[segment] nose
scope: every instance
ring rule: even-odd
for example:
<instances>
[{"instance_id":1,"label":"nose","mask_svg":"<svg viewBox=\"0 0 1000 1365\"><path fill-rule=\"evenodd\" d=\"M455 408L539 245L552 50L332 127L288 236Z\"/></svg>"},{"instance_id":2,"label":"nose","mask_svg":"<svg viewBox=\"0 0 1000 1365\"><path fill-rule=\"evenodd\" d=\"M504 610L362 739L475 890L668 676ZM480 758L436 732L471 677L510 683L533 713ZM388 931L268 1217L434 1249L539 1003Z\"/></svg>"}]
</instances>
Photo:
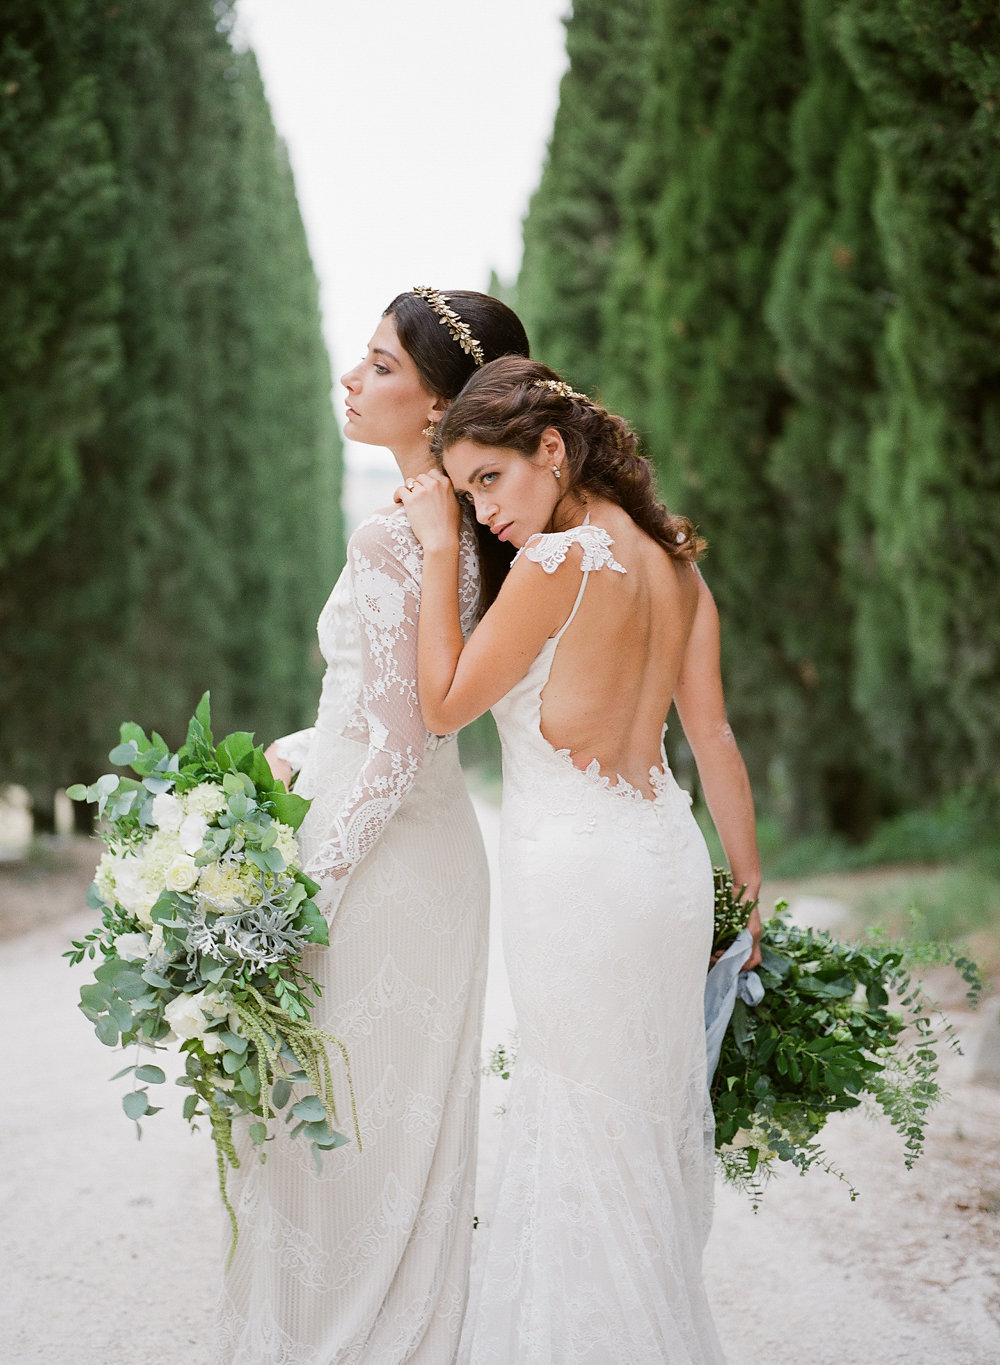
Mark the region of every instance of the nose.
<instances>
[{"instance_id":1,"label":"nose","mask_svg":"<svg viewBox=\"0 0 1000 1365\"><path fill-rule=\"evenodd\" d=\"M340 380L341 384L351 392L355 392L358 386L357 365L343 374Z\"/></svg>"},{"instance_id":2,"label":"nose","mask_svg":"<svg viewBox=\"0 0 1000 1365\"><path fill-rule=\"evenodd\" d=\"M488 526L497 514L498 509L494 501L483 497L474 495L476 519L481 523Z\"/></svg>"}]
</instances>

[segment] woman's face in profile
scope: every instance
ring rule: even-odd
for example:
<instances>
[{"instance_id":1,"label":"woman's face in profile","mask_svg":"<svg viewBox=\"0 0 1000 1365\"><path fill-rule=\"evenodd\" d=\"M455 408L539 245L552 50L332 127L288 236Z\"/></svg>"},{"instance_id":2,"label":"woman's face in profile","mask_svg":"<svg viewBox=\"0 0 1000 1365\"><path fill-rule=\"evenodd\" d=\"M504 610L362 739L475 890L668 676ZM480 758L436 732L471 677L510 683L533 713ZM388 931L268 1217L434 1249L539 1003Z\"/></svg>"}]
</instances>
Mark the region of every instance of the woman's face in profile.
<instances>
[{"instance_id":1,"label":"woman's face in profile","mask_svg":"<svg viewBox=\"0 0 1000 1365\"><path fill-rule=\"evenodd\" d=\"M414 361L400 343L393 317L384 316L369 341L366 355L340 378L347 391L344 433L351 440L395 449L412 443L427 424L436 402L424 385Z\"/></svg>"}]
</instances>

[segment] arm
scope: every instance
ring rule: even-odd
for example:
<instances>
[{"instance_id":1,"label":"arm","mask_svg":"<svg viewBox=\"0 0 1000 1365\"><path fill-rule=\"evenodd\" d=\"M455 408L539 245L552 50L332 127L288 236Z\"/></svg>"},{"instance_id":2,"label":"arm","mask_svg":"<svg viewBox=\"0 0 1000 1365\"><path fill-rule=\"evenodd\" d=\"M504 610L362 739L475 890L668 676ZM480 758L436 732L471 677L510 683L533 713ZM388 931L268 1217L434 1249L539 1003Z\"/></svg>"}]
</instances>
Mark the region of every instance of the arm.
<instances>
[{"instance_id":1,"label":"arm","mask_svg":"<svg viewBox=\"0 0 1000 1365\"><path fill-rule=\"evenodd\" d=\"M471 722L504 696L523 677L545 643L567 617L579 586L579 550L550 575L524 556L513 565L497 598L467 641L463 643L458 604L458 533L461 511L449 480L442 473L423 474L412 490L400 489L398 496L424 549L418 640L418 666L420 705L428 728L435 733L449 733Z\"/></svg>"},{"instance_id":2,"label":"arm","mask_svg":"<svg viewBox=\"0 0 1000 1365\"><path fill-rule=\"evenodd\" d=\"M416 699L416 628L420 591L404 550L380 522L374 522L352 538L350 554L361 651L361 707L368 736L367 754L349 794L332 813L329 831L304 870L323 885L321 906L331 920L355 869L376 845L389 820L399 808L420 770L428 736Z\"/></svg>"},{"instance_id":3,"label":"arm","mask_svg":"<svg viewBox=\"0 0 1000 1365\"><path fill-rule=\"evenodd\" d=\"M720 668L720 631L718 613L709 589L699 574L696 612L676 688L674 701L686 736L694 755L705 799L724 848L735 885L746 884L746 898L753 899L759 894L761 877L752 794L745 766L726 716ZM754 950L745 968L759 964L760 915L755 909L747 923L754 937Z\"/></svg>"}]
</instances>

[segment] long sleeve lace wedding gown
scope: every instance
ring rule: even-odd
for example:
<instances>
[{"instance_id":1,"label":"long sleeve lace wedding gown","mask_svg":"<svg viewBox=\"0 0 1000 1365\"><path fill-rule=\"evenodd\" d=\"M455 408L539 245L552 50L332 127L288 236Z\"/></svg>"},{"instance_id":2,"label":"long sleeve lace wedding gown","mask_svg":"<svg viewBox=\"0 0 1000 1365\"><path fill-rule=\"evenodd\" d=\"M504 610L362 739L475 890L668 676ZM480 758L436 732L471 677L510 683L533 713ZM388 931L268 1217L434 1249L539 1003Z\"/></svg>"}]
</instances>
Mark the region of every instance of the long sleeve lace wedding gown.
<instances>
[{"instance_id":1,"label":"long sleeve lace wedding gown","mask_svg":"<svg viewBox=\"0 0 1000 1365\"><path fill-rule=\"evenodd\" d=\"M713 884L709 854L684 794L665 765L651 774L655 800L624 781L575 767L567 751L556 751L541 734L542 696L561 638L573 622L591 572L623 572L604 529L588 525L534 538L521 552L553 573L576 543L582 548L582 580L573 613L516 686L493 709L502 741L504 775L501 838L504 952L520 1036L501 1148L496 1207L488 1233L481 1286L469 1313L460 1358L464 1365L720 1365L723 1360L703 1286L701 1260L710 1220L713 1171L713 1124L706 1079L703 992L712 935Z\"/></svg>"},{"instance_id":2,"label":"long sleeve lace wedding gown","mask_svg":"<svg viewBox=\"0 0 1000 1365\"><path fill-rule=\"evenodd\" d=\"M290 1140L282 1123L262 1165L242 1134L241 1169L229 1178L240 1231L233 1264L225 1274L216 1323L216 1362L225 1365L446 1365L454 1359L463 1318L472 1225L481 1023L487 940L488 870L478 825L459 769L455 737L429 736L416 703L416 641L422 553L402 510L373 515L352 535L345 568L319 619L318 636L327 665L316 726L280 742L280 752L300 771L295 790L313 800L300 834L307 871L324 885L324 907L331 920L330 947L310 949L306 968L325 988L313 1020L340 1038L348 1049L363 1141L326 1153L318 1175L308 1143ZM461 592L463 628L471 630L480 593L475 538L468 526L462 531ZM337 1104L343 1132L351 1134L349 1098L341 1082Z\"/></svg>"}]
</instances>

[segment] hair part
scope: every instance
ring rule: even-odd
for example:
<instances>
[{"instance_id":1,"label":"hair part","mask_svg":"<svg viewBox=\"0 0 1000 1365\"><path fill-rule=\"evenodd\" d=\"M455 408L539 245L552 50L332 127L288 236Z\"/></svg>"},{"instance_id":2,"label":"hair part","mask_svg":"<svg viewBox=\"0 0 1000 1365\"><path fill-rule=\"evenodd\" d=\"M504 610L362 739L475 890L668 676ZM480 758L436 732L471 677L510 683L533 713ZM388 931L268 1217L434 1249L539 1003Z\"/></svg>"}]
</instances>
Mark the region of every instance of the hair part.
<instances>
[{"instance_id":1,"label":"hair part","mask_svg":"<svg viewBox=\"0 0 1000 1365\"><path fill-rule=\"evenodd\" d=\"M651 462L638 452L638 440L626 421L586 397L575 393L548 367L536 361L512 356L495 360L475 372L435 430L431 448L437 458L464 439L485 447L512 450L531 460L538 451L543 433L551 427L559 432L565 446L564 491L605 498L619 506L673 558L696 563L707 545L688 518L670 513L658 497Z\"/></svg>"}]
</instances>

